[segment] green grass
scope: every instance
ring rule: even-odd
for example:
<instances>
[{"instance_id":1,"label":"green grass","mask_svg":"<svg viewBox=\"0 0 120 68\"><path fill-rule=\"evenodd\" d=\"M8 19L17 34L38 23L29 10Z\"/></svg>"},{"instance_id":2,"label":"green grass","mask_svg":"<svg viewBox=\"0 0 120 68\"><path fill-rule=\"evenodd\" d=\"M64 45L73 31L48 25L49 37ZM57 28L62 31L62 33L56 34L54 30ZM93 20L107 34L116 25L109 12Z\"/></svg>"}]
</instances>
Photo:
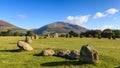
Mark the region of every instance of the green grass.
<instances>
[{"instance_id":1,"label":"green grass","mask_svg":"<svg viewBox=\"0 0 120 68\"><path fill-rule=\"evenodd\" d=\"M32 51L19 51L19 49L16 44L18 40L23 40L26 38L22 37L0 37L0 68L116 68L120 68L120 39L114 40L103 39L87 38L57 38L43 39L33 40L31 44L31 46L35 49ZM79 64L78 60L70 60L58 57L52 56L38 56L38 55L41 51L42 50L47 48L51 48L56 50L65 49L75 50L76 49L80 50L81 46L87 44L92 45L94 48L98 50L99 56L99 63L95 64L96 65L90 64Z\"/></svg>"}]
</instances>

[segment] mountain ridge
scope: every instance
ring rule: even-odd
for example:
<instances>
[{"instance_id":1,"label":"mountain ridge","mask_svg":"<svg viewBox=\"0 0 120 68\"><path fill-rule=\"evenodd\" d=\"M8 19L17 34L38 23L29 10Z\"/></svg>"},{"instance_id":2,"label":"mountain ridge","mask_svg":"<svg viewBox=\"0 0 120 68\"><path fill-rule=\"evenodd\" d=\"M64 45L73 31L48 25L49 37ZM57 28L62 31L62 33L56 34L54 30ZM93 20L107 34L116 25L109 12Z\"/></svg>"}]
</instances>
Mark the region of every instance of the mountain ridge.
<instances>
[{"instance_id":1,"label":"mountain ridge","mask_svg":"<svg viewBox=\"0 0 120 68\"><path fill-rule=\"evenodd\" d=\"M17 32L15 31L20 32L25 32L27 30L22 28L21 28L14 25L8 22L1 20L0 21L0 31L5 31L10 30L14 32Z\"/></svg>"},{"instance_id":2,"label":"mountain ridge","mask_svg":"<svg viewBox=\"0 0 120 68\"><path fill-rule=\"evenodd\" d=\"M33 31L37 34L42 34L55 33L67 33L71 31L74 31L78 33L87 31L88 29L84 27L78 25L72 24L66 22L62 22L58 21L60 22L56 22L46 25L42 26L42 27L35 30Z\"/></svg>"}]
</instances>

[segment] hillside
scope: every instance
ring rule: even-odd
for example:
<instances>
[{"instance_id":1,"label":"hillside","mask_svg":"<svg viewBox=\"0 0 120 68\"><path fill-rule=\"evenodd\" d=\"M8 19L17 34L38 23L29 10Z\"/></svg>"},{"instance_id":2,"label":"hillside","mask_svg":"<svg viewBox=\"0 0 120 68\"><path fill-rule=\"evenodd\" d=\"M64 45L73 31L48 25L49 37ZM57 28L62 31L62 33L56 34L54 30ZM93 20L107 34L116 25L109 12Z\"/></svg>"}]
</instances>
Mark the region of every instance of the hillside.
<instances>
[{"instance_id":1,"label":"hillside","mask_svg":"<svg viewBox=\"0 0 120 68\"><path fill-rule=\"evenodd\" d=\"M21 32L25 32L26 30L16 26L9 23L5 21L1 20L0 21L0 31L5 31L10 30L14 32L16 31Z\"/></svg>"},{"instance_id":2,"label":"hillside","mask_svg":"<svg viewBox=\"0 0 120 68\"><path fill-rule=\"evenodd\" d=\"M84 32L88 30L88 29L85 28L81 26L71 24L63 22L54 22L56 23L49 24L42 27L33 31L37 34L44 34L56 32L59 33L67 33L72 30L79 33L82 32Z\"/></svg>"}]
</instances>

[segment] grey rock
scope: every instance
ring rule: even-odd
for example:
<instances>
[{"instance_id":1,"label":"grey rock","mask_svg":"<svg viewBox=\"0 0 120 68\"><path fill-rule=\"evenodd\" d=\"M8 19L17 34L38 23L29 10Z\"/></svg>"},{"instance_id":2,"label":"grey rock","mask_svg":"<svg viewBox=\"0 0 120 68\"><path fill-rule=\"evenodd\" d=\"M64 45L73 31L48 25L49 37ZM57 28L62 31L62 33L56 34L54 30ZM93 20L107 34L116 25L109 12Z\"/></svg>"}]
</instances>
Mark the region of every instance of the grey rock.
<instances>
[{"instance_id":1,"label":"grey rock","mask_svg":"<svg viewBox=\"0 0 120 68\"><path fill-rule=\"evenodd\" d=\"M63 50L59 52L58 52L57 56L64 57L64 58L68 58L69 54L70 54L70 50L66 49L67 50Z\"/></svg>"},{"instance_id":2,"label":"grey rock","mask_svg":"<svg viewBox=\"0 0 120 68\"><path fill-rule=\"evenodd\" d=\"M26 35L25 42L29 43L33 42L32 41L31 37L27 36Z\"/></svg>"},{"instance_id":3,"label":"grey rock","mask_svg":"<svg viewBox=\"0 0 120 68\"><path fill-rule=\"evenodd\" d=\"M80 54L79 50L75 50L71 51L71 53L69 55L69 59L73 60L78 59L80 58Z\"/></svg>"},{"instance_id":4,"label":"grey rock","mask_svg":"<svg viewBox=\"0 0 120 68\"><path fill-rule=\"evenodd\" d=\"M80 53L80 62L89 63L94 63L98 62L99 58L98 59L98 54L97 50L95 50L92 46L88 45L84 45L86 46L82 46Z\"/></svg>"},{"instance_id":5,"label":"grey rock","mask_svg":"<svg viewBox=\"0 0 120 68\"><path fill-rule=\"evenodd\" d=\"M55 54L54 50L50 49L45 49L47 50L43 50L41 53L41 55L46 56L51 56Z\"/></svg>"}]
</instances>

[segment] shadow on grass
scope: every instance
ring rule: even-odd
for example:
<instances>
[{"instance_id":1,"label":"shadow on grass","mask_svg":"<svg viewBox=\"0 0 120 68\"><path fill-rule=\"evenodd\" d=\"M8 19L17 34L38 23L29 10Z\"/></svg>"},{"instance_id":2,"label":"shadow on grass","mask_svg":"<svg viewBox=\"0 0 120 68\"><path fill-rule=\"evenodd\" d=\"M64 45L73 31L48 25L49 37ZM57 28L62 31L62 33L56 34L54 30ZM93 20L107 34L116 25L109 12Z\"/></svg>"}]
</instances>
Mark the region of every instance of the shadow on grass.
<instances>
[{"instance_id":1,"label":"shadow on grass","mask_svg":"<svg viewBox=\"0 0 120 68\"><path fill-rule=\"evenodd\" d=\"M33 56L43 56L40 54L33 54Z\"/></svg>"},{"instance_id":2,"label":"shadow on grass","mask_svg":"<svg viewBox=\"0 0 120 68\"><path fill-rule=\"evenodd\" d=\"M120 66L116 67L114 68L120 68Z\"/></svg>"},{"instance_id":3,"label":"shadow on grass","mask_svg":"<svg viewBox=\"0 0 120 68\"><path fill-rule=\"evenodd\" d=\"M21 52L21 50L19 49L14 49L10 50L0 50L0 52Z\"/></svg>"},{"instance_id":4,"label":"shadow on grass","mask_svg":"<svg viewBox=\"0 0 120 68\"><path fill-rule=\"evenodd\" d=\"M41 64L41 66L61 66L68 65L68 66L72 65L76 66L77 65L83 65L79 63L81 62L75 61L62 61L60 62L49 62Z\"/></svg>"}]
</instances>

